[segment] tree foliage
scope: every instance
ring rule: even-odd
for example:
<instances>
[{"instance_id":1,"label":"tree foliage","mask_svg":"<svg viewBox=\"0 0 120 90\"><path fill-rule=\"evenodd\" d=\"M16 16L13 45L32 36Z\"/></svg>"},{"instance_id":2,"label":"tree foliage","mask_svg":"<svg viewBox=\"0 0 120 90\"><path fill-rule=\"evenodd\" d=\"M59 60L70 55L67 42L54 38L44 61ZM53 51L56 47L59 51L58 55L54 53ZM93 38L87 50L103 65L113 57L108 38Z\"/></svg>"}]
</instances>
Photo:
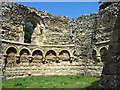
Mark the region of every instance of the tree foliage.
<instances>
[{"instance_id":1,"label":"tree foliage","mask_svg":"<svg viewBox=\"0 0 120 90\"><path fill-rule=\"evenodd\" d=\"M24 42L27 43L31 43L31 38L33 31L33 27L32 23L29 22L25 24L24 33Z\"/></svg>"}]
</instances>

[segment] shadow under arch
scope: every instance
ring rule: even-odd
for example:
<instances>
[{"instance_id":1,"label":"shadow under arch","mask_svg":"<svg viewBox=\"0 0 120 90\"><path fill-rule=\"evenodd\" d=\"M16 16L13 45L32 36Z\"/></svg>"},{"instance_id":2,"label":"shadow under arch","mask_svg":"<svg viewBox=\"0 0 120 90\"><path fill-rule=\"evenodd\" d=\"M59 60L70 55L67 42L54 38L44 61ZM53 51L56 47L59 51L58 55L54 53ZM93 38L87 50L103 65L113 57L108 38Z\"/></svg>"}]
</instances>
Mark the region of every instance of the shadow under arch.
<instances>
[{"instance_id":1,"label":"shadow under arch","mask_svg":"<svg viewBox=\"0 0 120 90\"><path fill-rule=\"evenodd\" d=\"M12 52L16 54L17 54L17 50L13 47L9 47L6 52L6 54L8 54Z\"/></svg>"},{"instance_id":2,"label":"shadow under arch","mask_svg":"<svg viewBox=\"0 0 120 90\"><path fill-rule=\"evenodd\" d=\"M102 47L100 50L101 61L104 62L102 61L106 60L107 50L109 50L105 47Z\"/></svg>"},{"instance_id":3,"label":"shadow under arch","mask_svg":"<svg viewBox=\"0 0 120 90\"><path fill-rule=\"evenodd\" d=\"M56 56L57 55L55 51L54 50L50 50L46 52L45 57L48 55L52 54L52 55Z\"/></svg>"},{"instance_id":4,"label":"shadow under arch","mask_svg":"<svg viewBox=\"0 0 120 90\"><path fill-rule=\"evenodd\" d=\"M11 49L10 48L14 49L14 53L15 51L17 55L18 51L18 48L15 46L11 45L9 46L5 49L3 54L7 54L9 52L7 51Z\"/></svg>"},{"instance_id":5,"label":"shadow under arch","mask_svg":"<svg viewBox=\"0 0 120 90\"><path fill-rule=\"evenodd\" d=\"M6 54L7 55L5 61L5 66L8 65L6 66L11 66L15 65L16 61L16 56L17 52L16 48L12 47L9 47L8 49L7 47Z\"/></svg>"},{"instance_id":6,"label":"shadow under arch","mask_svg":"<svg viewBox=\"0 0 120 90\"><path fill-rule=\"evenodd\" d=\"M62 50L61 52L60 50L59 57L60 59L65 60L70 60L70 54L68 50Z\"/></svg>"},{"instance_id":7,"label":"shadow under arch","mask_svg":"<svg viewBox=\"0 0 120 90\"><path fill-rule=\"evenodd\" d=\"M18 54L21 55L24 53L26 53L31 56L32 54L30 50L31 49L29 49L25 47L24 47L20 49Z\"/></svg>"},{"instance_id":8,"label":"shadow under arch","mask_svg":"<svg viewBox=\"0 0 120 90\"><path fill-rule=\"evenodd\" d=\"M41 50L35 50L32 52L32 56L39 55L43 56L43 54Z\"/></svg>"},{"instance_id":9,"label":"shadow under arch","mask_svg":"<svg viewBox=\"0 0 120 90\"><path fill-rule=\"evenodd\" d=\"M56 53L54 50L51 50L47 51L45 55L45 59L49 62L51 62L52 60L52 62L56 61L57 54Z\"/></svg>"}]
</instances>

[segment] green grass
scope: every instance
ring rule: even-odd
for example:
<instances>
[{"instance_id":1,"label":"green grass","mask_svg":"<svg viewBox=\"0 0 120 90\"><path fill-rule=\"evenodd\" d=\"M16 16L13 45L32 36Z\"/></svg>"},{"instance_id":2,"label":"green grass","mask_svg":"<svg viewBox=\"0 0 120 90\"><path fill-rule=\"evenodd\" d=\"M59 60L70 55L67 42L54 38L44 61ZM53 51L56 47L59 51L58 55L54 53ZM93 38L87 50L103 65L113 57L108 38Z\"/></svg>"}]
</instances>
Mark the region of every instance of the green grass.
<instances>
[{"instance_id":1,"label":"green grass","mask_svg":"<svg viewBox=\"0 0 120 90\"><path fill-rule=\"evenodd\" d=\"M88 77L78 76L56 76L54 77L33 77L23 78L19 78L8 80L3 82L3 88L97 88L99 83L100 78L95 77L91 77L87 76Z\"/></svg>"}]
</instances>

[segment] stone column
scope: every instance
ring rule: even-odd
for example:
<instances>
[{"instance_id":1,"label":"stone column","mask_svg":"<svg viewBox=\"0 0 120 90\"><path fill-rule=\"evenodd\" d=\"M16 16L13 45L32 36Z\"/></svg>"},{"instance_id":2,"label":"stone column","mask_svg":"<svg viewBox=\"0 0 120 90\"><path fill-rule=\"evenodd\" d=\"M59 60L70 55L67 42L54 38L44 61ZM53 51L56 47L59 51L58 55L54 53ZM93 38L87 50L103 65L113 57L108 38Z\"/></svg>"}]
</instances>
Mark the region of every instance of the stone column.
<instances>
[{"instance_id":1,"label":"stone column","mask_svg":"<svg viewBox=\"0 0 120 90\"><path fill-rule=\"evenodd\" d=\"M56 57L56 62L59 63L60 61L59 62L59 57Z\"/></svg>"},{"instance_id":2,"label":"stone column","mask_svg":"<svg viewBox=\"0 0 120 90\"><path fill-rule=\"evenodd\" d=\"M74 59L73 57L70 57L70 63L72 63Z\"/></svg>"}]
</instances>

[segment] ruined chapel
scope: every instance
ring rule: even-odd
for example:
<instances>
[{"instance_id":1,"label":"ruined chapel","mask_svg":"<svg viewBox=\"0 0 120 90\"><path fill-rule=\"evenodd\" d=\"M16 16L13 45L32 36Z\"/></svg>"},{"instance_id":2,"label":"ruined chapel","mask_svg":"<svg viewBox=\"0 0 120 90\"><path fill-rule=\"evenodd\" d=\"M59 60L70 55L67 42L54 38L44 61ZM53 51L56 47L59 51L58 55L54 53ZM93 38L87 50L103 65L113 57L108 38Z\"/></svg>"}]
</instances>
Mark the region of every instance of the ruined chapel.
<instances>
[{"instance_id":1,"label":"ruined chapel","mask_svg":"<svg viewBox=\"0 0 120 90\"><path fill-rule=\"evenodd\" d=\"M87 15L83 15L79 17L75 20L70 20L67 16L63 16L59 15L57 16L50 13L46 11L40 11L35 8L32 8L18 3L12 2L3 2L1 5L1 18L0 16L1 22L1 43L2 41L1 48L2 46L1 53L1 63L4 68L3 72L6 79L22 77L37 76L45 76L68 75L72 75L95 76L100 76L102 75L106 78L104 75L112 74L116 74L115 70L118 68L116 64L112 63L111 67L112 67L109 71L104 71L108 69L103 69L103 68L106 64L106 60L108 59L107 55L111 44L111 38L114 33L116 27L119 27L117 25L119 21L117 21L119 17L119 4L115 3L108 7L103 10L102 10L97 13L95 13ZM25 29L28 24L31 25L32 32L29 40L27 41L26 33ZM102 79L100 83L104 83L104 79L102 82ZM114 40L118 39L115 37L113 37ZM111 73L110 70L114 70ZM107 68L111 68L109 67L104 67ZM109 59L111 58L110 56ZM102 88L102 84L101 85Z\"/></svg>"}]
</instances>

